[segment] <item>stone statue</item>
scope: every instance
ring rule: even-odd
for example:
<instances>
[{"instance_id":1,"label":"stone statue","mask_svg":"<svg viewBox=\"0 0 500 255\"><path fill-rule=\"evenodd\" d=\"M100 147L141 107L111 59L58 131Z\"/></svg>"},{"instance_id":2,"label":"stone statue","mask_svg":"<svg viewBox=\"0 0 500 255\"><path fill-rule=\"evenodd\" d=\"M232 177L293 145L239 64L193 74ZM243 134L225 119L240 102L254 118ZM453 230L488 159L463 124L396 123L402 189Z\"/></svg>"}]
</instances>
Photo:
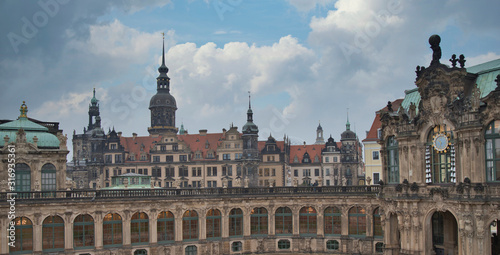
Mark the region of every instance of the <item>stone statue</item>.
<instances>
[{"instance_id":1,"label":"stone statue","mask_svg":"<svg viewBox=\"0 0 500 255\"><path fill-rule=\"evenodd\" d=\"M366 178L366 182L368 186L370 185L372 180L370 176L369 176L367 177Z\"/></svg>"},{"instance_id":2,"label":"stone statue","mask_svg":"<svg viewBox=\"0 0 500 255\"><path fill-rule=\"evenodd\" d=\"M441 49L439 45L441 40L442 39L438 36L440 35L432 35L429 39L429 44L432 46L430 47L433 51L433 57L431 62L431 66L432 65L440 64L440 59L442 55Z\"/></svg>"},{"instance_id":3,"label":"stone statue","mask_svg":"<svg viewBox=\"0 0 500 255\"><path fill-rule=\"evenodd\" d=\"M35 187L34 191L41 191L40 187L40 183L39 180L35 180Z\"/></svg>"},{"instance_id":4,"label":"stone statue","mask_svg":"<svg viewBox=\"0 0 500 255\"><path fill-rule=\"evenodd\" d=\"M249 187L249 178L246 176L244 180L244 187L247 188Z\"/></svg>"},{"instance_id":5,"label":"stone statue","mask_svg":"<svg viewBox=\"0 0 500 255\"><path fill-rule=\"evenodd\" d=\"M298 179L294 179L293 181L293 185L294 187L298 187Z\"/></svg>"},{"instance_id":6,"label":"stone statue","mask_svg":"<svg viewBox=\"0 0 500 255\"><path fill-rule=\"evenodd\" d=\"M344 175L342 178L342 186L346 186L347 184L347 180Z\"/></svg>"},{"instance_id":7,"label":"stone statue","mask_svg":"<svg viewBox=\"0 0 500 255\"><path fill-rule=\"evenodd\" d=\"M227 188L228 186L228 182L227 178L225 178L222 180L223 188Z\"/></svg>"},{"instance_id":8,"label":"stone statue","mask_svg":"<svg viewBox=\"0 0 500 255\"><path fill-rule=\"evenodd\" d=\"M235 186L237 187L241 187L241 178L236 178L235 181Z\"/></svg>"},{"instance_id":9,"label":"stone statue","mask_svg":"<svg viewBox=\"0 0 500 255\"><path fill-rule=\"evenodd\" d=\"M155 185L154 187L154 182L152 181L150 181L150 188L153 189L154 189Z\"/></svg>"}]
</instances>

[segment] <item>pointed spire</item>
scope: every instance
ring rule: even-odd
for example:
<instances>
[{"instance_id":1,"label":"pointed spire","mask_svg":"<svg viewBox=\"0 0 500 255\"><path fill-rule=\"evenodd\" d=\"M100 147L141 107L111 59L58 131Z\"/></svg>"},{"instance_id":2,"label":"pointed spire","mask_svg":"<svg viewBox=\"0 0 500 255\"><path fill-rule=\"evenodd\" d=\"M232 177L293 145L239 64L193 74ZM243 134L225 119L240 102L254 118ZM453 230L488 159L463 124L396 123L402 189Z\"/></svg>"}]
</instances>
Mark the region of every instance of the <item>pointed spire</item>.
<instances>
[{"instance_id":1,"label":"pointed spire","mask_svg":"<svg viewBox=\"0 0 500 255\"><path fill-rule=\"evenodd\" d=\"M162 46L162 61L161 65L158 69L159 75L157 78L157 92L162 93L169 93L170 89L170 80L167 74L169 70L165 64L165 54L164 37L164 33L162 33L163 37Z\"/></svg>"},{"instance_id":2,"label":"pointed spire","mask_svg":"<svg viewBox=\"0 0 500 255\"><path fill-rule=\"evenodd\" d=\"M350 130L349 114L349 108L347 108L347 117L346 130Z\"/></svg>"},{"instance_id":3,"label":"pointed spire","mask_svg":"<svg viewBox=\"0 0 500 255\"><path fill-rule=\"evenodd\" d=\"M249 109L251 109L251 93L252 92L248 91L249 97Z\"/></svg>"},{"instance_id":4,"label":"pointed spire","mask_svg":"<svg viewBox=\"0 0 500 255\"><path fill-rule=\"evenodd\" d=\"M164 33L162 33L163 37L163 41L162 52L162 66L165 66L165 58L164 43Z\"/></svg>"}]
</instances>

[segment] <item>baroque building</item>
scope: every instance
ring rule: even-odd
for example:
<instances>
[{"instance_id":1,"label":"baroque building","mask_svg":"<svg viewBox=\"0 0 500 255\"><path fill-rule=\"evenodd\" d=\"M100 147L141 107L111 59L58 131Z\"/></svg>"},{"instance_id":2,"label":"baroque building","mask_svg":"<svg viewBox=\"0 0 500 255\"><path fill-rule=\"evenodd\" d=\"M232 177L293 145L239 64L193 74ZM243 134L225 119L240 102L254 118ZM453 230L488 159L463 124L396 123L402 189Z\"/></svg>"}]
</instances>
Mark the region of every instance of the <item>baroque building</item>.
<instances>
[{"instance_id":1,"label":"baroque building","mask_svg":"<svg viewBox=\"0 0 500 255\"><path fill-rule=\"evenodd\" d=\"M241 133L233 126L214 135L202 130L197 134L170 135L175 131L167 125L157 125L158 135L125 137L112 129L106 136L103 148L105 166L103 176L135 184L134 178L140 177L148 181L162 183L162 187L82 189L53 188L40 190L31 187L13 192L0 192L0 211L11 211L13 196L15 201L15 215L8 213L0 215L0 228L8 230L8 235L0 235L0 254L158 254L392 254L498 254L500 243L497 236L500 216L500 158L498 142L500 134L500 59L465 69L465 58L451 57L451 67L440 63L441 53L438 36L432 36L430 41L434 54L429 68L417 67L417 89L409 90L398 108L392 103L380 111L380 156L382 163L381 179L378 185L365 185L355 163L362 155L359 142L348 122L339 142L330 137L324 145L291 145L286 137L280 142L271 137L253 147L255 136L248 136L246 148ZM66 156L64 136L58 136L59 144L40 127L27 122L22 110L20 118L8 125L0 125L0 131L5 137L1 152L3 167L7 166L9 145L29 149L20 151L19 164L30 164L30 183L39 177L43 180L44 169L38 170L41 163ZM238 172L245 177L245 158L259 163L256 172L258 179L257 186L250 185L250 177L241 182ZM256 129L250 106L247 115L247 134ZM293 169L318 169L307 174L295 179ZM272 185L273 168L275 177L293 185ZM351 169L351 182L358 185L335 185L334 181L347 183L349 176L347 169ZM27 172L24 166L15 166L23 181ZM222 173L222 186L204 186L208 180L218 183ZM319 185L300 185L298 180L314 182ZM325 172L338 166L338 175ZM171 180L175 188L163 188ZM55 163L58 181L61 171ZM38 136L46 138L43 147ZM132 157L133 161L118 161ZM331 186L322 184L329 179ZM251 155L238 155L244 151ZM16 142L11 142L14 132ZM3 175L8 170L1 168Z\"/></svg>"}]
</instances>

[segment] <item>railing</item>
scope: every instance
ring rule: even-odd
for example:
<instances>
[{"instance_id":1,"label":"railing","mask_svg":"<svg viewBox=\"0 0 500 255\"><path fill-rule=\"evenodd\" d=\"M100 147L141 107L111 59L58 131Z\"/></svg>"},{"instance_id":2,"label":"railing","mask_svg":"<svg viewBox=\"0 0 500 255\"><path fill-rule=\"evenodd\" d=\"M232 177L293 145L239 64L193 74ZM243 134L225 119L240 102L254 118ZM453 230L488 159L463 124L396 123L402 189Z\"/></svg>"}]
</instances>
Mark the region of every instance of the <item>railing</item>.
<instances>
[{"instance_id":1,"label":"railing","mask_svg":"<svg viewBox=\"0 0 500 255\"><path fill-rule=\"evenodd\" d=\"M143 199L148 198L163 198L174 199L180 197L194 197L198 196L211 197L218 197L222 196L233 197L236 195L243 196L279 196L302 195L336 195L340 196L351 195L376 195L381 188L378 184L373 186L351 186L297 187L274 187L228 188L205 188L197 189L193 188L179 189L172 188L156 189L131 189L109 190L80 190L58 191L38 191L10 193L4 192L0 193L0 203L7 203L10 199L14 198L17 203L21 201L28 201L51 200L55 201L64 200L96 200L132 198L139 198Z\"/></svg>"}]
</instances>

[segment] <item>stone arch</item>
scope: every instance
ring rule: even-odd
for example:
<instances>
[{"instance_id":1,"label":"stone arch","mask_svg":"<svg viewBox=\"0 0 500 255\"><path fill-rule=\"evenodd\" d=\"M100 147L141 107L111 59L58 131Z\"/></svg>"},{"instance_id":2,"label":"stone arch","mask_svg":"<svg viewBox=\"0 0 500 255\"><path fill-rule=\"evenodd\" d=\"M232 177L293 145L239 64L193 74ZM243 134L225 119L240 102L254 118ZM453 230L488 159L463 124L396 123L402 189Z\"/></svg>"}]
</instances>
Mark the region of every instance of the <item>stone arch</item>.
<instances>
[{"instance_id":1,"label":"stone arch","mask_svg":"<svg viewBox=\"0 0 500 255\"><path fill-rule=\"evenodd\" d=\"M485 250L484 248L485 254L496 254L500 253L500 236L499 238L500 232L500 211L497 211L497 213L488 217L484 225L484 230L486 241L484 242L485 246ZM493 222L495 222L496 220L496 237L495 239L492 235L493 231L491 230L491 226ZM492 253L495 252L497 253Z\"/></svg>"},{"instance_id":2,"label":"stone arch","mask_svg":"<svg viewBox=\"0 0 500 255\"><path fill-rule=\"evenodd\" d=\"M429 121L424 124L425 125L421 127L419 134L420 134L419 139L420 142L424 144L428 141L427 140L429 134L435 126L442 124L443 124L450 128L450 129L456 136L455 131L455 125L447 119L443 119L443 123L434 123Z\"/></svg>"},{"instance_id":3,"label":"stone arch","mask_svg":"<svg viewBox=\"0 0 500 255\"><path fill-rule=\"evenodd\" d=\"M423 227L424 235L424 253L429 254L443 252L442 254L456 254L460 249L461 251L458 235L458 220L459 218L455 212L449 208L443 211L436 208L432 208L425 214ZM438 219L438 223L433 222L433 216L437 213L442 214L442 220ZM438 225L442 222L442 228ZM440 243L442 238L442 244Z\"/></svg>"}]
</instances>

